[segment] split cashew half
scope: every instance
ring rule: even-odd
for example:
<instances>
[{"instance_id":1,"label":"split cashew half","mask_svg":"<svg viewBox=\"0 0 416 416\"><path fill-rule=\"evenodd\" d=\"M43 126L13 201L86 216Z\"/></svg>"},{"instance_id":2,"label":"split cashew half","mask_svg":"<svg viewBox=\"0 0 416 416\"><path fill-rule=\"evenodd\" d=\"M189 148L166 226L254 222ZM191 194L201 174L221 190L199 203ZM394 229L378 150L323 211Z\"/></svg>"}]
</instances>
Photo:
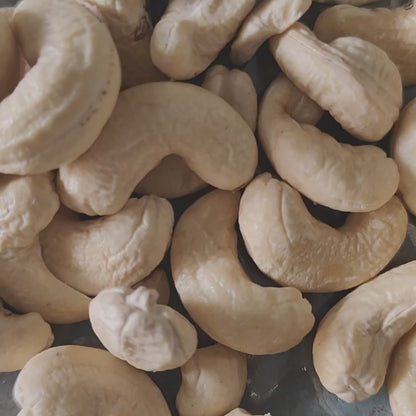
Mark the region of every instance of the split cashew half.
<instances>
[{"instance_id":1,"label":"split cashew half","mask_svg":"<svg viewBox=\"0 0 416 416\"><path fill-rule=\"evenodd\" d=\"M159 296L156 302L163 305L167 305L169 303L170 295L170 287L168 279L166 272L162 269L156 269L151 273L144 279L132 286L133 291L139 287L144 287L150 289L156 290Z\"/></svg>"},{"instance_id":2,"label":"split cashew half","mask_svg":"<svg viewBox=\"0 0 416 416\"><path fill-rule=\"evenodd\" d=\"M178 410L179 416L221 416L238 406L243 396L247 382L247 368L246 357L242 354L218 344L209 347L198 349L193 356L181 369L182 379L182 383L177 396L176 402L176 406Z\"/></svg>"},{"instance_id":3,"label":"split cashew half","mask_svg":"<svg viewBox=\"0 0 416 416\"><path fill-rule=\"evenodd\" d=\"M251 414L244 410L245 409L237 408L230 412L225 415L226 416L251 416ZM272 416L270 415L272 414L268 413L263 416ZM252 415L254 416L256 416L257 415Z\"/></svg>"},{"instance_id":4,"label":"split cashew half","mask_svg":"<svg viewBox=\"0 0 416 416\"><path fill-rule=\"evenodd\" d=\"M342 228L335 229L315 219L308 211L299 193L285 183L273 178L267 173L257 177L247 187L240 202L239 223L247 250L261 271L280 284L287 286L293 286L304 292L331 292L344 290L358 285L372 278L384 268L399 250L406 236L408 219L406 211L400 201L395 196L385 205L377 210L366 213L351 214Z\"/></svg>"},{"instance_id":5,"label":"split cashew half","mask_svg":"<svg viewBox=\"0 0 416 416\"><path fill-rule=\"evenodd\" d=\"M108 351L82 346L70 345L52 348L37 355L28 362L18 376L13 390L16 401L23 409L18 416L56 416L61 415L82 416L89 415L112 416L135 416L139 415L154 416L172 416L165 400L159 389L145 373L130 366L126 363L114 357Z\"/></svg>"},{"instance_id":6,"label":"split cashew half","mask_svg":"<svg viewBox=\"0 0 416 416\"><path fill-rule=\"evenodd\" d=\"M313 360L316 371L325 388L347 402L363 401L377 393L383 385L391 353L398 340L416 324L416 260L390 270L356 289L345 297L330 310L321 322L317 332L313 347Z\"/></svg>"},{"instance_id":7,"label":"split cashew half","mask_svg":"<svg viewBox=\"0 0 416 416\"><path fill-rule=\"evenodd\" d=\"M339 38L328 44L321 42L309 28L296 22L292 27L282 34L271 38L270 48L279 65L293 83L304 93L326 110L350 133L360 139L371 142L380 140L390 129L399 116L399 111L402 105L402 85L400 73L395 65L383 50L369 42L358 38L350 37Z\"/></svg>"},{"instance_id":8,"label":"split cashew half","mask_svg":"<svg viewBox=\"0 0 416 416\"><path fill-rule=\"evenodd\" d=\"M91 215L110 215L121 209L139 181L165 157L170 154L177 154L205 181L221 189L236 189L247 183L253 177L257 163L257 147L254 135L239 114L222 99L200 87L177 82L160 82L145 84L123 91L120 95L116 108L97 141L86 153L70 164L61 167L58 178L58 189L63 203L73 210Z\"/></svg>"},{"instance_id":9,"label":"split cashew half","mask_svg":"<svg viewBox=\"0 0 416 416\"><path fill-rule=\"evenodd\" d=\"M238 212L239 194L216 190L204 196L191 206L181 217L175 229L171 249L171 263L174 282L183 304L197 324L213 339L233 349L250 354L272 354L285 351L300 343L303 338L313 327L314 319L309 303L296 288L262 287L250 281L239 262L237 254L237 238L235 228Z\"/></svg>"},{"instance_id":10,"label":"split cashew half","mask_svg":"<svg viewBox=\"0 0 416 416\"><path fill-rule=\"evenodd\" d=\"M263 97L260 109L258 129L260 140L267 155L277 173L293 187L313 201L336 210L348 212L367 212L379 208L390 200L397 190L399 183L399 172L395 161L387 157L384 151L375 146L353 146L337 142L334 138L313 126L322 115L322 111L316 103L309 99L301 92L285 76L280 76L269 87Z\"/></svg>"}]
</instances>

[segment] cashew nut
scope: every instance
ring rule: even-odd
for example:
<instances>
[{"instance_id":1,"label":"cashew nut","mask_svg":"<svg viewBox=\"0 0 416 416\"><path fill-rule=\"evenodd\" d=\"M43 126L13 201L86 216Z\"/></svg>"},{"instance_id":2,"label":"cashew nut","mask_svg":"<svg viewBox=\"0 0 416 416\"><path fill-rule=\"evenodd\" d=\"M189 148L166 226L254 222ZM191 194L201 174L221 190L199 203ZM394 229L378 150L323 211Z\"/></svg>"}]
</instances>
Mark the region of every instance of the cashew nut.
<instances>
[{"instance_id":1,"label":"cashew nut","mask_svg":"<svg viewBox=\"0 0 416 416\"><path fill-rule=\"evenodd\" d=\"M171 308L157 303L158 294L156 290L140 287L135 290L123 287L117 287L104 290L97 295L90 303L89 314L93 330L106 348L115 356L126 361L134 367L148 371L164 371L179 367L189 360L197 348L197 333L192 324L183 316Z\"/></svg>"},{"instance_id":2,"label":"cashew nut","mask_svg":"<svg viewBox=\"0 0 416 416\"><path fill-rule=\"evenodd\" d=\"M171 256L172 273L175 285L183 304L197 324L213 339L233 349L250 354L271 354L285 351L298 344L311 329L314 323L314 318L309 303L296 288L262 287L251 282L238 261L236 233L234 229L238 214L239 194L216 190L204 196L191 206L181 217L175 229L172 241Z\"/></svg>"},{"instance_id":3,"label":"cashew nut","mask_svg":"<svg viewBox=\"0 0 416 416\"><path fill-rule=\"evenodd\" d=\"M408 220L406 210L395 196L385 205L377 210L367 213L351 214L342 228L335 229L317 220L310 215L299 193L288 185L266 173L257 177L247 187L240 202L239 223L247 250L259 268L272 279L285 286L293 286L305 292L332 292L351 288L371 279L384 268L398 251L406 236Z\"/></svg>"},{"instance_id":4,"label":"cashew nut","mask_svg":"<svg viewBox=\"0 0 416 416\"><path fill-rule=\"evenodd\" d=\"M209 347L198 349L193 356L181 369L182 379L182 383L177 396L176 402L176 406L178 410L179 416L215 416L224 415L239 404L243 396L247 382L247 368L246 357L242 354L218 344Z\"/></svg>"},{"instance_id":5,"label":"cashew nut","mask_svg":"<svg viewBox=\"0 0 416 416\"><path fill-rule=\"evenodd\" d=\"M130 366L126 363L114 357L107 351L83 346L70 345L52 348L37 355L28 362L18 376L14 388L14 396L17 403L24 408L19 415L36 416L54 416L61 415L82 416L89 415L112 416L135 416L139 415L154 416L171 416L170 412L163 396L158 388L145 373Z\"/></svg>"},{"instance_id":6,"label":"cashew nut","mask_svg":"<svg viewBox=\"0 0 416 416\"><path fill-rule=\"evenodd\" d=\"M225 415L226 416L251 416L251 414L244 410L245 409L237 408L230 412ZM272 414L268 413L263 416L272 416L270 415ZM252 415L254 416L256 416L257 415Z\"/></svg>"},{"instance_id":7,"label":"cashew nut","mask_svg":"<svg viewBox=\"0 0 416 416\"><path fill-rule=\"evenodd\" d=\"M362 401L377 393L383 384L392 350L401 337L416 324L416 260L382 274L373 280L359 287L345 297L330 310L321 322L317 332L313 347L313 362L318 375L325 388L346 402Z\"/></svg>"},{"instance_id":8,"label":"cashew nut","mask_svg":"<svg viewBox=\"0 0 416 416\"><path fill-rule=\"evenodd\" d=\"M371 145L363 146L353 146L341 143L313 126L319 119L323 111L302 93L286 78L282 76L271 83L262 100L258 128L260 140L269 159L280 176L296 189L315 202L334 209L349 212L367 212L379 208L390 200L395 193L399 183L399 173L396 163L379 148Z\"/></svg>"},{"instance_id":9,"label":"cashew nut","mask_svg":"<svg viewBox=\"0 0 416 416\"><path fill-rule=\"evenodd\" d=\"M247 183L254 174L257 163L257 148L255 138L250 129L238 113L220 98L200 87L178 82L159 82L141 85L122 92L113 113L98 139L90 149L75 161L60 168L58 179L58 189L63 203L73 210L92 215L109 215L120 210L139 181L166 156L170 154L176 154L184 158L185 162L205 181L221 189L235 189Z\"/></svg>"},{"instance_id":10,"label":"cashew nut","mask_svg":"<svg viewBox=\"0 0 416 416\"><path fill-rule=\"evenodd\" d=\"M155 269L152 273L144 279L132 286L133 291L134 290L140 287L144 287L150 289L156 290L159 296L157 301L159 304L166 305L169 303L170 293L170 288L168 280L166 273L163 269Z\"/></svg>"},{"instance_id":11,"label":"cashew nut","mask_svg":"<svg viewBox=\"0 0 416 416\"><path fill-rule=\"evenodd\" d=\"M381 49L369 42L358 38L348 37L339 38L328 44L321 42L309 28L296 22L292 27L282 34L272 38L270 42L271 50L280 67L299 89L325 109L351 134L363 140L373 142L381 139L390 129L398 117L402 102L402 86L400 74L396 66Z\"/></svg>"}]
</instances>

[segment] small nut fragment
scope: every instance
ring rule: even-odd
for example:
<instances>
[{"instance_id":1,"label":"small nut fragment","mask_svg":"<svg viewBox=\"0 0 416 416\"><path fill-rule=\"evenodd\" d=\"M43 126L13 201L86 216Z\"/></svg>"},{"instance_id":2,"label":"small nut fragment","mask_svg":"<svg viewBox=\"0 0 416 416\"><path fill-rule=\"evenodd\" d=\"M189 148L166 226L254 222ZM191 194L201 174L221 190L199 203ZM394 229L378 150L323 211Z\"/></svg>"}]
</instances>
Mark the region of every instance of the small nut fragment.
<instances>
[{"instance_id":1,"label":"small nut fragment","mask_svg":"<svg viewBox=\"0 0 416 416\"><path fill-rule=\"evenodd\" d=\"M157 301L159 304L166 305L169 303L170 293L170 288L168 280L166 273L163 269L156 269L151 273L144 279L132 286L133 291L139 287L145 287L149 289L157 290L159 296Z\"/></svg>"},{"instance_id":2,"label":"small nut fragment","mask_svg":"<svg viewBox=\"0 0 416 416\"><path fill-rule=\"evenodd\" d=\"M237 408L230 412L225 415L226 416L250 416L252 415L243 409L239 408ZM263 416L272 416L270 415L272 414L268 413ZM256 416L258 415L254 415L252 416ZM259 414L258 416L260 416Z\"/></svg>"}]
</instances>

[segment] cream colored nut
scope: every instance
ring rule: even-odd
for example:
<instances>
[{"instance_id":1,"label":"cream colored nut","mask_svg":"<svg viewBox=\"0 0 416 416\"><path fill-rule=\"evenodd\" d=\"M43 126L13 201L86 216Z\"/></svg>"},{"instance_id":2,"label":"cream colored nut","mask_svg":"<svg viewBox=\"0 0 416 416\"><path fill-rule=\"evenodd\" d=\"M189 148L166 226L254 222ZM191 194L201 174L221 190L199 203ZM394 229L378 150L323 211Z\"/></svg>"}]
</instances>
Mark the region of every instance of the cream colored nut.
<instances>
[{"instance_id":1,"label":"cream colored nut","mask_svg":"<svg viewBox=\"0 0 416 416\"><path fill-rule=\"evenodd\" d=\"M384 268L398 251L406 236L408 220L406 210L395 196L385 205L377 210L367 213L351 214L342 228L335 229L317 220L310 215L299 193L285 183L273 178L267 173L257 177L247 187L240 202L239 223L241 232L248 252L260 269L272 279L285 286L293 286L304 292L331 292L343 290L356 286L372 278Z\"/></svg>"},{"instance_id":2,"label":"cream colored nut","mask_svg":"<svg viewBox=\"0 0 416 416\"><path fill-rule=\"evenodd\" d=\"M350 133L360 139L371 142L379 140L388 132L398 117L402 102L402 86L400 74L396 66L380 48L364 40L352 37L339 38L328 44L322 42L305 26L296 22L292 27L282 34L272 38L270 44L271 50L280 67L299 89L325 109Z\"/></svg>"},{"instance_id":3,"label":"cream colored nut","mask_svg":"<svg viewBox=\"0 0 416 416\"><path fill-rule=\"evenodd\" d=\"M132 286L133 291L134 290L140 287L144 287L150 289L156 290L159 296L157 301L159 304L166 305L169 303L170 293L170 288L168 278L165 271L162 269L156 269L151 273L143 280L139 282Z\"/></svg>"},{"instance_id":4,"label":"cream colored nut","mask_svg":"<svg viewBox=\"0 0 416 416\"><path fill-rule=\"evenodd\" d=\"M23 0L15 9L12 22L18 42L27 61L32 68L19 83L13 93L0 103L0 171L5 173L30 174L46 172L74 159L87 150L94 141L113 110L118 95L120 84L120 66L118 56L107 27L78 2L70 0Z\"/></svg>"},{"instance_id":5,"label":"cream colored nut","mask_svg":"<svg viewBox=\"0 0 416 416\"><path fill-rule=\"evenodd\" d=\"M117 287L101 291L91 302L90 305L89 314L93 330L106 348L115 356L126 361L134 367L148 371L164 371L179 367L191 358L197 347L197 334L193 325L183 316L168 306L157 304L158 292L141 286L135 290L124 287Z\"/></svg>"},{"instance_id":6,"label":"cream colored nut","mask_svg":"<svg viewBox=\"0 0 416 416\"><path fill-rule=\"evenodd\" d=\"M168 201L154 196L146 196L140 199L130 199L122 209L112 216L84 221L80 220L77 214L61 209L48 226L40 235L40 241L43 257L48 268L63 282L87 295L97 295L99 291L105 288L117 286L130 286L146 277L162 260L170 243L174 219L173 209Z\"/></svg>"},{"instance_id":7,"label":"cream colored nut","mask_svg":"<svg viewBox=\"0 0 416 416\"><path fill-rule=\"evenodd\" d=\"M315 2L322 3L328 3L345 4L349 4L357 6L360 6L376 2L377 0L314 0Z\"/></svg>"},{"instance_id":8,"label":"cream colored nut","mask_svg":"<svg viewBox=\"0 0 416 416\"><path fill-rule=\"evenodd\" d=\"M252 415L243 409L239 408L237 408L230 412L225 415L226 416L250 416ZM263 416L271 416L270 412ZM253 416L255 416L254 414Z\"/></svg>"},{"instance_id":9,"label":"cream colored nut","mask_svg":"<svg viewBox=\"0 0 416 416\"><path fill-rule=\"evenodd\" d=\"M240 65L250 60L265 41L274 35L282 33L298 20L311 6L313 0L263 0L249 15L244 22L241 27L236 38L233 42L231 48L231 59L234 64Z\"/></svg>"},{"instance_id":10,"label":"cream colored nut","mask_svg":"<svg viewBox=\"0 0 416 416\"><path fill-rule=\"evenodd\" d=\"M322 132L313 126L319 119L323 111L302 93L286 78L282 76L273 81L263 97L260 109L258 128L259 137L267 156L278 174L292 186L313 201L336 210L351 212L368 212L379 208L390 200L397 190L399 182L399 172L396 163L379 148L375 146L353 146L337 142L334 138Z\"/></svg>"},{"instance_id":11,"label":"cream colored nut","mask_svg":"<svg viewBox=\"0 0 416 416\"><path fill-rule=\"evenodd\" d=\"M1 299L0 300L0 372L7 372L21 370L28 360L41 351L51 346L54 339L50 326L46 323L38 313L31 313L23 315L17 315L12 313L3 307Z\"/></svg>"},{"instance_id":12,"label":"cream colored nut","mask_svg":"<svg viewBox=\"0 0 416 416\"><path fill-rule=\"evenodd\" d=\"M139 181L165 157L170 154L176 154L182 157L192 170L196 172L202 179L216 187L224 189L234 189L242 186L249 181L254 174L257 163L257 147L254 135L239 114L220 98L200 87L177 82L160 82L141 85L122 92L112 116L102 132L99 138L87 152L75 161L62 167L59 172L58 187L62 202L71 209L91 215L110 215L121 209Z\"/></svg>"},{"instance_id":13,"label":"cream colored nut","mask_svg":"<svg viewBox=\"0 0 416 416\"><path fill-rule=\"evenodd\" d=\"M239 262L237 254L237 239L235 228L238 213L239 195L235 193L216 190L204 196L191 206L181 217L175 229L171 249L171 261L172 273L175 285L183 304L193 319L211 338L233 349L250 354L272 354L285 351L300 343L304 336L312 329L314 322L311 306L298 290L291 288L262 287L250 281Z\"/></svg>"},{"instance_id":14,"label":"cream colored nut","mask_svg":"<svg viewBox=\"0 0 416 416\"><path fill-rule=\"evenodd\" d=\"M59 207L59 200L53 188L51 178L46 175L19 177L2 175L0 180L0 293L5 302L22 312L39 312L45 320L52 323L71 323L87 319L89 298L58 280L47 268L42 257L38 237L39 232L46 227L52 219Z\"/></svg>"},{"instance_id":15,"label":"cream colored nut","mask_svg":"<svg viewBox=\"0 0 416 416\"><path fill-rule=\"evenodd\" d=\"M384 383L387 368L392 350L401 337L416 324L416 260L390 270L356 289L345 297L329 311L322 321L317 332L313 347L313 360L316 371L325 388L347 402L363 401L377 393Z\"/></svg>"},{"instance_id":16,"label":"cream colored nut","mask_svg":"<svg viewBox=\"0 0 416 416\"><path fill-rule=\"evenodd\" d=\"M169 77L178 80L184 80L192 78L203 72L214 60L220 52L233 37L242 22L255 4L255 0L229 0L225 2L221 0L171 0L161 20L156 24L151 40L151 57L156 66Z\"/></svg>"},{"instance_id":17,"label":"cream colored nut","mask_svg":"<svg viewBox=\"0 0 416 416\"><path fill-rule=\"evenodd\" d=\"M16 402L24 408L19 415L34 416L54 416L61 415L82 416L89 415L112 416L136 416L142 414L148 416L171 416L170 412L163 396L158 388L144 372L133 368L126 363L114 357L108 351L82 346L69 345L52 348L43 352L32 358L18 375L14 388L14 395Z\"/></svg>"},{"instance_id":18,"label":"cream colored nut","mask_svg":"<svg viewBox=\"0 0 416 416\"><path fill-rule=\"evenodd\" d=\"M225 347L219 344L197 350L192 358L181 368L182 379L182 383L176 399L176 406L180 416L218 416L223 415L238 405L243 397L247 382L247 370L246 357L242 354Z\"/></svg>"}]
</instances>

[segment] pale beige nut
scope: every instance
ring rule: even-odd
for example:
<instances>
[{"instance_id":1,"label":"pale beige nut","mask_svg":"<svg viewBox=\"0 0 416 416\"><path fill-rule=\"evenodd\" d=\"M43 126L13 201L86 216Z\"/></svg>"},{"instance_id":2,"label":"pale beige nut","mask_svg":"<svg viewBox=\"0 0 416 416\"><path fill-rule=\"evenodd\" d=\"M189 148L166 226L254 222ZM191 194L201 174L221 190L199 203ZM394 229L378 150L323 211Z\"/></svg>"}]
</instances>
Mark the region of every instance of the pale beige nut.
<instances>
[{"instance_id":1,"label":"pale beige nut","mask_svg":"<svg viewBox=\"0 0 416 416\"><path fill-rule=\"evenodd\" d=\"M230 412L225 415L226 416L251 416L251 414L244 410L245 409L237 408ZM270 415L272 414L268 413L263 416L272 416ZM252 415L254 416L256 416L257 415ZM258 416L260 416L259 414Z\"/></svg>"},{"instance_id":2,"label":"pale beige nut","mask_svg":"<svg viewBox=\"0 0 416 416\"><path fill-rule=\"evenodd\" d=\"M153 61L158 68L172 79L183 80L192 78L203 72L214 60L220 52L233 37L244 19L255 5L255 0L227 0L226 2L217 0L171 0L161 20L156 24L151 40L151 56Z\"/></svg>"},{"instance_id":3,"label":"pale beige nut","mask_svg":"<svg viewBox=\"0 0 416 416\"><path fill-rule=\"evenodd\" d=\"M103 344L112 354L139 369L147 371L164 371L180 367L191 358L197 347L197 333L193 325L184 317L172 308L157 303L158 294L155 290L141 287L134 290L124 287L117 287L103 290L90 303L89 314L92 327L95 333Z\"/></svg>"},{"instance_id":4,"label":"pale beige nut","mask_svg":"<svg viewBox=\"0 0 416 416\"><path fill-rule=\"evenodd\" d=\"M371 279L387 265L400 248L406 236L408 220L407 213L400 201L395 197L379 209L371 212L350 214L342 228L335 229L315 219L308 211L299 193L285 183L273 178L267 173L256 177L247 187L241 199L239 215L239 225L248 252L262 272L283 286L293 286L304 292L333 292L351 288Z\"/></svg>"},{"instance_id":5,"label":"pale beige nut","mask_svg":"<svg viewBox=\"0 0 416 416\"><path fill-rule=\"evenodd\" d=\"M331 114L347 131L359 139L371 142L380 140L390 129L399 116L399 111L402 105L402 84L400 74L396 66L382 49L362 39L351 37L338 38L329 44L320 41L310 29L300 23L296 23L283 34L272 38L270 42L271 51L279 65L293 83L303 92Z\"/></svg>"},{"instance_id":6,"label":"pale beige nut","mask_svg":"<svg viewBox=\"0 0 416 416\"><path fill-rule=\"evenodd\" d=\"M247 17L239 30L238 34L231 46L231 60L236 65L240 65L250 60L265 41L275 35L283 32L298 20L311 6L313 0L263 0Z\"/></svg>"},{"instance_id":7,"label":"pale beige nut","mask_svg":"<svg viewBox=\"0 0 416 416\"><path fill-rule=\"evenodd\" d=\"M97 295L99 291L109 287L120 286L130 286L143 279L161 262L170 244L174 220L173 210L168 201L154 196L145 196L139 199L130 199L124 207L114 215L97 219L80 220L78 215L68 210L61 209L48 226L40 235L40 241L43 257L47 266L55 276L68 285L87 295Z\"/></svg>"},{"instance_id":8,"label":"pale beige nut","mask_svg":"<svg viewBox=\"0 0 416 416\"><path fill-rule=\"evenodd\" d=\"M216 190L202 197L183 213L176 227L172 241L171 256L172 274L176 288L183 304L193 319L211 338L235 350L255 355L272 354L285 351L300 343L303 338L313 327L314 319L309 302L302 298L301 292L294 288L262 287L250 281L239 262L237 252L237 238L235 230L240 194Z\"/></svg>"},{"instance_id":9,"label":"pale beige nut","mask_svg":"<svg viewBox=\"0 0 416 416\"><path fill-rule=\"evenodd\" d=\"M205 89L193 85L176 82L159 82L141 85L122 92L112 115L98 139L88 151L72 163L61 167L57 181L58 189L62 202L73 210L91 215L111 215L122 208L137 184L165 157L170 154L176 154L182 157L191 169L207 182L216 187L229 190L244 186L253 177L257 163L257 147L255 137L248 126L237 112L223 100Z\"/></svg>"},{"instance_id":10,"label":"pale beige nut","mask_svg":"<svg viewBox=\"0 0 416 416\"><path fill-rule=\"evenodd\" d=\"M0 298L0 372L8 372L20 370L27 362L31 358L41 351L51 346L54 340L51 328L42 318L38 313L30 313L22 315L17 315L4 308Z\"/></svg>"},{"instance_id":11,"label":"pale beige nut","mask_svg":"<svg viewBox=\"0 0 416 416\"><path fill-rule=\"evenodd\" d=\"M243 397L247 382L247 368L246 357L242 354L218 344L210 347L198 349L190 360L181 368L182 382L176 400L176 406L178 410L179 416L216 416L223 415L238 405Z\"/></svg>"},{"instance_id":12,"label":"pale beige nut","mask_svg":"<svg viewBox=\"0 0 416 416\"><path fill-rule=\"evenodd\" d=\"M313 358L314 366L321 382L325 388L347 402L363 401L376 394L383 385L390 357L394 347L401 337L416 324L416 260L390 270L382 274L373 280L359 287L345 297L330 310L321 322L316 335L313 346Z\"/></svg>"},{"instance_id":13,"label":"pale beige nut","mask_svg":"<svg viewBox=\"0 0 416 416\"><path fill-rule=\"evenodd\" d=\"M158 304L166 305L169 303L170 295L170 287L168 279L166 272L162 269L156 269L151 273L144 279L132 286L132 289L136 289L139 287L145 287L149 289L153 289L157 291L159 296L157 300Z\"/></svg>"},{"instance_id":14,"label":"pale beige nut","mask_svg":"<svg viewBox=\"0 0 416 416\"><path fill-rule=\"evenodd\" d=\"M54 416L61 415L82 416L89 415L112 416L136 416L141 414L148 416L170 416L171 414L162 393L149 377L143 372L114 357L108 351L82 346L69 345L52 348L43 352L32 358L18 375L13 391L15 400L23 409L18 416Z\"/></svg>"},{"instance_id":15,"label":"pale beige nut","mask_svg":"<svg viewBox=\"0 0 416 416\"><path fill-rule=\"evenodd\" d=\"M397 190L399 183L399 170L393 159L387 157L384 151L375 146L353 146L337 142L334 138L313 126L320 118L322 111L316 103L309 99L284 76L279 76L268 88L263 96L260 108L258 128L259 137L266 154L279 175L297 190L316 203L338 210L348 212L368 212L379 208L390 200Z\"/></svg>"}]
</instances>

